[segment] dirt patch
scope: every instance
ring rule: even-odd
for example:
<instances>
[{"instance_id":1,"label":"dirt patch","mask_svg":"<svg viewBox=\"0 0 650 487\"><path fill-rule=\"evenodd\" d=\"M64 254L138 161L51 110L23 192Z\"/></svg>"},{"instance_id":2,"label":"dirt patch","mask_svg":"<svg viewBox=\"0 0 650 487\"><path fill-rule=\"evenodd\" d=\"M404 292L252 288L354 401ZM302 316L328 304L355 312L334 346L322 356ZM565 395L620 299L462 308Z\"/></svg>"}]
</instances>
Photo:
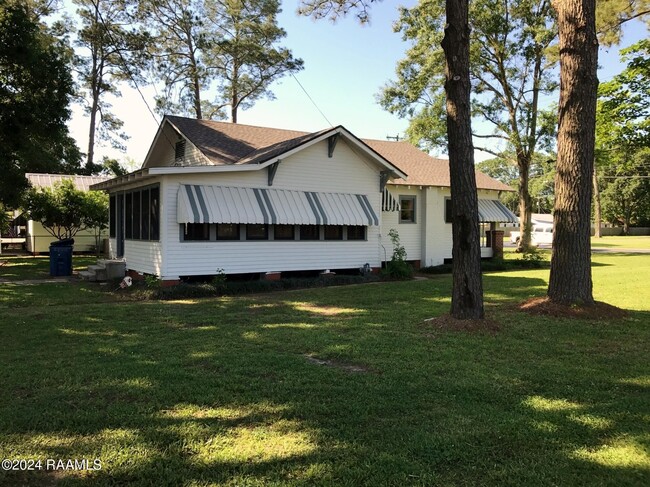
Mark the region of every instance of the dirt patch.
<instances>
[{"instance_id":1,"label":"dirt patch","mask_svg":"<svg viewBox=\"0 0 650 487\"><path fill-rule=\"evenodd\" d=\"M320 359L312 355L305 355L305 358L310 362L317 365L338 368L350 373L368 373L373 372L369 367L353 364L349 364L333 360L328 360Z\"/></svg>"},{"instance_id":2,"label":"dirt patch","mask_svg":"<svg viewBox=\"0 0 650 487\"><path fill-rule=\"evenodd\" d=\"M422 325L425 329L433 331L448 331L472 333L488 333L493 335L500 331L501 327L497 321L488 318L480 319L469 319L465 320L457 319L448 314L424 320Z\"/></svg>"},{"instance_id":3,"label":"dirt patch","mask_svg":"<svg viewBox=\"0 0 650 487\"><path fill-rule=\"evenodd\" d=\"M603 302L596 301L593 305L564 305L551 302L548 297L539 297L530 299L518 306L519 310L526 312L533 315L594 320L615 320L624 318L628 316L628 312L622 309Z\"/></svg>"}]
</instances>

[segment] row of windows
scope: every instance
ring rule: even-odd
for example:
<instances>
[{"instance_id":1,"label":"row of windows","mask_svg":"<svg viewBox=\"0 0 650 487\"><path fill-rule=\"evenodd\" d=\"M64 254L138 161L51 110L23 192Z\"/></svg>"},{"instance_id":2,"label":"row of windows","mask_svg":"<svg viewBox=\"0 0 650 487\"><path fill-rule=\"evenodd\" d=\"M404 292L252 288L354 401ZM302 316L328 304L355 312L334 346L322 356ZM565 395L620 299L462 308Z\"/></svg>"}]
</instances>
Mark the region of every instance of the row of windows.
<instances>
[{"instance_id":1,"label":"row of windows","mask_svg":"<svg viewBox=\"0 0 650 487\"><path fill-rule=\"evenodd\" d=\"M181 225L181 239L185 241L237 240L278 240L282 241L297 240L366 240L366 226L308 225L276 225L254 224L245 225L233 224L188 223Z\"/></svg>"},{"instance_id":2,"label":"row of windows","mask_svg":"<svg viewBox=\"0 0 650 487\"><path fill-rule=\"evenodd\" d=\"M159 187L149 187L151 188L140 189L110 196L109 203L110 218L109 223L109 234L111 238L121 237L134 240L159 240L159 214L160 200Z\"/></svg>"}]
</instances>

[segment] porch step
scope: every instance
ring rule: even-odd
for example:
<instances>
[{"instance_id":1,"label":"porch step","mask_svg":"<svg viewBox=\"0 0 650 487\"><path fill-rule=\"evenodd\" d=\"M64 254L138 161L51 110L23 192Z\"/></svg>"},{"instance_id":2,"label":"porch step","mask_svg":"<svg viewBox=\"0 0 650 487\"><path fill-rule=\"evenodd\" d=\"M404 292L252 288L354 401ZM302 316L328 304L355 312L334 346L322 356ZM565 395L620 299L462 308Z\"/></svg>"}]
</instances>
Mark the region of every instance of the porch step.
<instances>
[{"instance_id":1,"label":"porch step","mask_svg":"<svg viewBox=\"0 0 650 487\"><path fill-rule=\"evenodd\" d=\"M124 261L110 260L98 260L97 263L89 266L86 271L80 271L79 275L81 279L95 282L100 281L105 281L111 279L120 279L124 277L126 271L125 266L126 265Z\"/></svg>"}]
</instances>

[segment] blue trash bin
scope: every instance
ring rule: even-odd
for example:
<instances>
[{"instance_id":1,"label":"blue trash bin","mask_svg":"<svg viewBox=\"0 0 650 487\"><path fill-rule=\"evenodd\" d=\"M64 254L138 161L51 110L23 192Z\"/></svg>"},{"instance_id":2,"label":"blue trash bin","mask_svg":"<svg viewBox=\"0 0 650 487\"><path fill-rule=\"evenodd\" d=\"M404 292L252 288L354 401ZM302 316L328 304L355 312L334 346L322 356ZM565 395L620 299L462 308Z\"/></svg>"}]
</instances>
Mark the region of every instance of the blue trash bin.
<instances>
[{"instance_id":1,"label":"blue trash bin","mask_svg":"<svg viewBox=\"0 0 650 487\"><path fill-rule=\"evenodd\" d=\"M50 258L50 276L72 276L72 256L74 239L64 239L62 240L51 243L49 248Z\"/></svg>"}]
</instances>

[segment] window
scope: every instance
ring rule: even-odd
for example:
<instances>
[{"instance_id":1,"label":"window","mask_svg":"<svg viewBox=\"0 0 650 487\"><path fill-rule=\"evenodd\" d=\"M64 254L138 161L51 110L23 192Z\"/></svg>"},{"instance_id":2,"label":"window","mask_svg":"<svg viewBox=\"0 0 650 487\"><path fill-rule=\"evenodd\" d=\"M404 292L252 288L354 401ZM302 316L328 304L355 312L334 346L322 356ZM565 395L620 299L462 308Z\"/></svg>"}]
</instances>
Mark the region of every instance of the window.
<instances>
[{"instance_id":1,"label":"window","mask_svg":"<svg viewBox=\"0 0 650 487\"><path fill-rule=\"evenodd\" d=\"M240 240L240 233L239 224L217 224L217 240Z\"/></svg>"},{"instance_id":2,"label":"window","mask_svg":"<svg viewBox=\"0 0 650 487\"><path fill-rule=\"evenodd\" d=\"M159 240L159 187L149 187L147 188L128 192L115 196L111 196L111 207L110 211L111 220L110 225L112 234L109 236L113 237L117 236L120 217L118 213L120 209L117 198L124 198L124 238L136 240Z\"/></svg>"},{"instance_id":3,"label":"window","mask_svg":"<svg viewBox=\"0 0 650 487\"><path fill-rule=\"evenodd\" d=\"M400 223L415 223L416 221L415 208L416 196L400 196Z\"/></svg>"},{"instance_id":4,"label":"window","mask_svg":"<svg viewBox=\"0 0 650 487\"><path fill-rule=\"evenodd\" d=\"M268 240L268 225L262 224L250 224L246 226L246 240Z\"/></svg>"},{"instance_id":5,"label":"window","mask_svg":"<svg viewBox=\"0 0 650 487\"><path fill-rule=\"evenodd\" d=\"M155 187L150 189L150 240L159 240L159 187Z\"/></svg>"},{"instance_id":6,"label":"window","mask_svg":"<svg viewBox=\"0 0 650 487\"><path fill-rule=\"evenodd\" d=\"M295 225L274 225L274 240L295 240Z\"/></svg>"},{"instance_id":7,"label":"window","mask_svg":"<svg viewBox=\"0 0 650 487\"><path fill-rule=\"evenodd\" d=\"M183 162L185 157L185 151L186 143L184 139L177 142L176 141L175 148L175 164L179 164Z\"/></svg>"},{"instance_id":8,"label":"window","mask_svg":"<svg viewBox=\"0 0 650 487\"><path fill-rule=\"evenodd\" d=\"M116 208L117 207L116 202L116 195L111 195L109 199L109 237L114 238L116 237L116 221L117 217Z\"/></svg>"},{"instance_id":9,"label":"window","mask_svg":"<svg viewBox=\"0 0 650 487\"><path fill-rule=\"evenodd\" d=\"M210 239L209 234L209 224L205 223L188 223L183 225L184 229L183 236L185 241L205 241Z\"/></svg>"},{"instance_id":10,"label":"window","mask_svg":"<svg viewBox=\"0 0 650 487\"><path fill-rule=\"evenodd\" d=\"M320 240L320 227L317 225L300 225L300 240Z\"/></svg>"},{"instance_id":11,"label":"window","mask_svg":"<svg viewBox=\"0 0 650 487\"><path fill-rule=\"evenodd\" d=\"M452 214L451 199L446 197L445 202L445 222L448 223L452 223Z\"/></svg>"},{"instance_id":12,"label":"window","mask_svg":"<svg viewBox=\"0 0 650 487\"><path fill-rule=\"evenodd\" d=\"M125 196L125 239L133 239L133 216L132 212L133 206L133 194L128 192Z\"/></svg>"},{"instance_id":13,"label":"window","mask_svg":"<svg viewBox=\"0 0 650 487\"><path fill-rule=\"evenodd\" d=\"M139 240L141 237L141 192L137 191L133 193L133 223L132 227L133 229L133 233L132 238Z\"/></svg>"},{"instance_id":14,"label":"window","mask_svg":"<svg viewBox=\"0 0 650 487\"><path fill-rule=\"evenodd\" d=\"M150 192L147 188L147 190L142 191L141 202L141 209L142 207L141 216L141 240L149 240L150 234Z\"/></svg>"},{"instance_id":15,"label":"window","mask_svg":"<svg viewBox=\"0 0 650 487\"><path fill-rule=\"evenodd\" d=\"M347 226L347 240L366 240L366 226Z\"/></svg>"},{"instance_id":16,"label":"window","mask_svg":"<svg viewBox=\"0 0 650 487\"><path fill-rule=\"evenodd\" d=\"M343 227L339 225L326 225L324 228L324 236L325 240L343 240Z\"/></svg>"}]
</instances>

